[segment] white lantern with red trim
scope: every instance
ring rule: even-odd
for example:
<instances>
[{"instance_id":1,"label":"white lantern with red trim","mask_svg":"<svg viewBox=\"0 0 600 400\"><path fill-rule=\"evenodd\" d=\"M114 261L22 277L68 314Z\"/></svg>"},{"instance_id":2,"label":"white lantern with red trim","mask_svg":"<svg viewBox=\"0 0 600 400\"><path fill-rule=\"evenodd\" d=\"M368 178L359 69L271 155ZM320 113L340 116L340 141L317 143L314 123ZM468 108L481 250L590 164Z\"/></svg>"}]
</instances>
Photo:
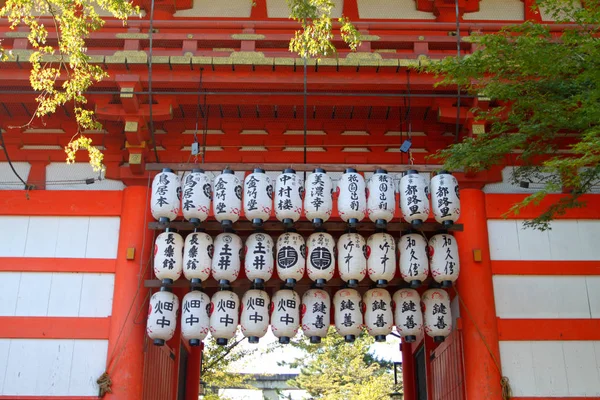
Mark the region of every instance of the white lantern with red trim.
<instances>
[{"instance_id":1,"label":"white lantern with red trim","mask_svg":"<svg viewBox=\"0 0 600 400\"><path fill-rule=\"evenodd\" d=\"M333 185L330 177L323 168L316 168L307 178L305 186L306 186L305 192L304 205L305 214L307 219L313 222L316 227L319 227L331 217L333 206Z\"/></svg>"},{"instance_id":2,"label":"white lantern with red trim","mask_svg":"<svg viewBox=\"0 0 600 400\"><path fill-rule=\"evenodd\" d=\"M235 174L233 170L225 169L222 173L215 178L213 192L213 211L215 219L220 222L223 226L228 228L239 219L242 208L242 182Z\"/></svg>"},{"instance_id":3,"label":"white lantern with red trim","mask_svg":"<svg viewBox=\"0 0 600 400\"><path fill-rule=\"evenodd\" d=\"M209 216L212 194L212 182L208 175L201 169L195 168L183 178L182 197L182 209L184 218L193 224L197 225L206 220Z\"/></svg>"},{"instance_id":4,"label":"white lantern with red trim","mask_svg":"<svg viewBox=\"0 0 600 400\"><path fill-rule=\"evenodd\" d=\"M244 264L247 278L253 282L257 288L263 286L265 281L270 279L274 270L274 255L273 257L274 244L270 235L262 232L252 233L246 240Z\"/></svg>"},{"instance_id":5,"label":"white lantern with red trim","mask_svg":"<svg viewBox=\"0 0 600 400\"><path fill-rule=\"evenodd\" d=\"M321 342L321 339L327 336L329 326L330 326L331 303L329 294L325 291L320 289L310 289L303 294L302 301L302 328L304 335L310 338L310 342L314 344Z\"/></svg>"},{"instance_id":6,"label":"white lantern with red trim","mask_svg":"<svg viewBox=\"0 0 600 400\"><path fill-rule=\"evenodd\" d=\"M183 271L185 278L191 281L192 285L198 285L202 282L206 281L210 276L214 247L212 237L206 233L202 232L195 232L188 235L185 240L183 259Z\"/></svg>"},{"instance_id":7,"label":"white lantern with red trim","mask_svg":"<svg viewBox=\"0 0 600 400\"><path fill-rule=\"evenodd\" d=\"M294 169L288 168L276 178L274 198L274 203L277 219L290 228L300 217L302 212L302 208L304 189L304 183L302 178L298 175Z\"/></svg>"},{"instance_id":8,"label":"white lantern with red trim","mask_svg":"<svg viewBox=\"0 0 600 400\"><path fill-rule=\"evenodd\" d=\"M434 281L441 283L442 287L451 287L458 278L460 271L460 264L457 241L455 237L446 233L434 235L429 241L430 269Z\"/></svg>"},{"instance_id":9,"label":"white lantern with red trim","mask_svg":"<svg viewBox=\"0 0 600 400\"><path fill-rule=\"evenodd\" d=\"M396 247L394 238L390 234L383 232L379 232L370 236L367 241L367 264L369 277L373 281L380 287L384 287L394 278L396 270Z\"/></svg>"},{"instance_id":10,"label":"white lantern with red trim","mask_svg":"<svg viewBox=\"0 0 600 400\"><path fill-rule=\"evenodd\" d=\"M410 170L401 178L399 187L400 195L400 206L404 219L415 227L419 227L428 219L430 211L429 196L429 188L424 177L415 170Z\"/></svg>"},{"instance_id":11,"label":"white lantern with red trim","mask_svg":"<svg viewBox=\"0 0 600 400\"><path fill-rule=\"evenodd\" d=\"M307 272L310 279L315 282L317 287L322 287L333 277L335 270L335 242L332 236L325 232L315 232L307 239L307 246L308 250L307 255Z\"/></svg>"},{"instance_id":12,"label":"white lantern with red trim","mask_svg":"<svg viewBox=\"0 0 600 400\"><path fill-rule=\"evenodd\" d=\"M342 220L354 226L365 217L367 207L366 192L366 186L364 177L353 168L347 168L338 183L338 199L337 203L338 207L338 212Z\"/></svg>"},{"instance_id":13,"label":"white lantern with red trim","mask_svg":"<svg viewBox=\"0 0 600 400\"><path fill-rule=\"evenodd\" d=\"M297 334L300 324L300 313L301 301L299 295L294 291L290 289L283 289L276 292L273 296L271 306L272 311L271 316L271 326L274 336L278 337L280 343L285 344L289 343L291 339Z\"/></svg>"},{"instance_id":14,"label":"white lantern with red trim","mask_svg":"<svg viewBox=\"0 0 600 400\"><path fill-rule=\"evenodd\" d=\"M398 243L398 247L400 255L400 269L401 275L405 282L410 283L411 288L418 288L429 275L429 264L427 242L425 238L420 233L410 233L402 236Z\"/></svg>"},{"instance_id":15,"label":"white lantern with red trim","mask_svg":"<svg viewBox=\"0 0 600 400\"><path fill-rule=\"evenodd\" d=\"M255 227L261 226L263 222L268 220L271 214L273 207L273 184L270 177L266 174L264 169L259 168L255 168L252 173L247 176L244 181L243 200L244 212L247 219L252 222Z\"/></svg>"},{"instance_id":16,"label":"white lantern with red trim","mask_svg":"<svg viewBox=\"0 0 600 400\"><path fill-rule=\"evenodd\" d=\"M303 278L306 268L306 247L304 238L299 233L287 231L278 237L276 251L276 257L277 273L280 279L286 282L286 287L294 287L297 281Z\"/></svg>"},{"instance_id":17,"label":"white lantern with red trim","mask_svg":"<svg viewBox=\"0 0 600 400\"><path fill-rule=\"evenodd\" d=\"M417 290L405 288L395 292L393 297L394 307L394 317L396 327L403 340L409 343L415 342L417 338L423 331L423 319L420 302L420 297Z\"/></svg>"},{"instance_id":18,"label":"white lantern with red trim","mask_svg":"<svg viewBox=\"0 0 600 400\"><path fill-rule=\"evenodd\" d=\"M179 306L179 299L165 287L161 287L159 292L154 293L150 299L149 308L149 313L147 323L147 330L148 337L154 341L154 345L161 346L173 337L176 329L177 317L177 313Z\"/></svg>"},{"instance_id":19,"label":"white lantern with red trim","mask_svg":"<svg viewBox=\"0 0 600 400\"><path fill-rule=\"evenodd\" d=\"M393 219L395 208L395 188L393 178L385 169L377 169L367 183L367 213L371 221L375 223L377 228L385 228L389 222Z\"/></svg>"},{"instance_id":20,"label":"white lantern with red trim","mask_svg":"<svg viewBox=\"0 0 600 400\"><path fill-rule=\"evenodd\" d=\"M341 279L348 284L349 287L357 287L359 282L363 280L367 272L367 264L366 253L367 251L365 238L355 232L349 232L340 236L337 245L338 256L337 263Z\"/></svg>"},{"instance_id":21,"label":"white lantern with red trim","mask_svg":"<svg viewBox=\"0 0 600 400\"><path fill-rule=\"evenodd\" d=\"M357 290L350 288L344 288L336 292L333 299L334 307L334 319L337 332L342 336L344 336L345 341L349 343L354 342L357 336L361 334L363 325L362 302L360 294Z\"/></svg>"},{"instance_id":22,"label":"white lantern with red trim","mask_svg":"<svg viewBox=\"0 0 600 400\"><path fill-rule=\"evenodd\" d=\"M262 290L252 289L245 292L242 298L240 322L241 331L244 336L248 338L249 343L258 343L260 338L264 336L268 330L269 324L269 313L270 299L268 294Z\"/></svg>"},{"instance_id":23,"label":"white lantern with red trim","mask_svg":"<svg viewBox=\"0 0 600 400\"><path fill-rule=\"evenodd\" d=\"M178 175L168 168L164 168L153 180L152 186L151 205L151 212L154 218L162 223L166 223L175 219L179 213L181 196L181 183Z\"/></svg>"},{"instance_id":24,"label":"white lantern with red trim","mask_svg":"<svg viewBox=\"0 0 600 400\"><path fill-rule=\"evenodd\" d=\"M210 310L210 330L212 335L216 340L216 344L223 346L227 344L229 339L234 338L239 320L239 314L240 304L238 295L231 291L227 290L223 290L215 293L211 299Z\"/></svg>"},{"instance_id":25,"label":"white lantern with red trim","mask_svg":"<svg viewBox=\"0 0 600 400\"><path fill-rule=\"evenodd\" d=\"M214 279L218 281L220 286L223 288L227 287L232 282L236 280L239 275L241 267L242 245L242 240L237 234L226 232L218 235L214 241L214 253L211 266L211 273Z\"/></svg>"},{"instance_id":26,"label":"white lantern with red trim","mask_svg":"<svg viewBox=\"0 0 600 400\"><path fill-rule=\"evenodd\" d=\"M199 346L201 341L205 339L210 330L210 319L209 315L210 309L210 298L207 294L197 290L193 290L186 294L182 300L181 327L181 332L184 339L188 340L191 346Z\"/></svg>"},{"instance_id":27,"label":"white lantern with red trim","mask_svg":"<svg viewBox=\"0 0 600 400\"><path fill-rule=\"evenodd\" d=\"M385 342L388 334L392 332L394 322L393 319L392 300L389 293L386 289L376 288L367 291L363 297L363 301L365 309L364 315L365 325L369 334L374 337L377 342Z\"/></svg>"},{"instance_id":28,"label":"white lantern with red trim","mask_svg":"<svg viewBox=\"0 0 600 400\"><path fill-rule=\"evenodd\" d=\"M169 284L176 280L181 276L183 265L183 255L184 241L180 234L174 229L168 228L166 231L158 235L155 240L154 257L154 272L157 279L163 281L163 284Z\"/></svg>"},{"instance_id":29,"label":"white lantern with red trim","mask_svg":"<svg viewBox=\"0 0 600 400\"><path fill-rule=\"evenodd\" d=\"M431 195L432 199L432 211L437 222L442 224L446 227L452 226L459 218L460 214L460 202L459 187L457 179L450 173L446 171L440 171L437 175L432 178L430 182Z\"/></svg>"},{"instance_id":30,"label":"white lantern with red trim","mask_svg":"<svg viewBox=\"0 0 600 400\"><path fill-rule=\"evenodd\" d=\"M448 293L443 289L429 289L422 294L421 299L423 306L424 325L425 333L429 336L433 338L435 342L443 342L446 337L449 336L452 330L452 318L450 304L450 299Z\"/></svg>"}]
</instances>

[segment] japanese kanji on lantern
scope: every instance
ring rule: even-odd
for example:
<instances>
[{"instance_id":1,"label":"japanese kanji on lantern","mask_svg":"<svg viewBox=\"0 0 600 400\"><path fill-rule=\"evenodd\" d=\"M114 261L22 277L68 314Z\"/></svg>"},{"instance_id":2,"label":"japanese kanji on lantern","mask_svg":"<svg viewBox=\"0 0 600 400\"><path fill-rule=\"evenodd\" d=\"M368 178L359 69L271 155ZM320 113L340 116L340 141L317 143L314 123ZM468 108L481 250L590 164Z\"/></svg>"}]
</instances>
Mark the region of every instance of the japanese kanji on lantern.
<instances>
[{"instance_id":1,"label":"japanese kanji on lantern","mask_svg":"<svg viewBox=\"0 0 600 400\"><path fill-rule=\"evenodd\" d=\"M183 297L182 302L181 325L181 332L184 339L188 340L191 346L199 346L201 341L208 335L210 328L210 319L209 315L210 309L210 299L208 295L198 290L192 290Z\"/></svg>"},{"instance_id":2,"label":"japanese kanji on lantern","mask_svg":"<svg viewBox=\"0 0 600 400\"><path fill-rule=\"evenodd\" d=\"M427 242L423 235L416 233L410 233L402 236L398 242L399 255L400 261L399 263L401 276L405 282L410 283L411 288L418 288L429 275L429 264Z\"/></svg>"},{"instance_id":3,"label":"japanese kanji on lantern","mask_svg":"<svg viewBox=\"0 0 600 400\"><path fill-rule=\"evenodd\" d=\"M325 170L321 168L317 168L307 177L304 204L304 208L307 219L313 222L315 227L319 227L331 217L333 206L333 201L332 197L333 191L333 186L331 178L327 175Z\"/></svg>"},{"instance_id":4,"label":"japanese kanji on lantern","mask_svg":"<svg viewBox=\"0 0 600 400\"><path fill-rule=\"evenodd\" d=\"M222 290L215 293L211 299L210 310L210 330L212 335L216 340L217 344L222 346L227 345L229 339L234 338L239 320L239 297L234 292L226 290Z\"/></svg>"},{"instance_id":5,"label":"japanese kanji on lantern","mask_svg":"<svg viewBox=\"0 0 600 400\"><path fill-rule=\"evenodd\" d=\"M286 286L292 288L295 286L296 282L303 278L306 267L306 247L304 239L301 235L295 232L287 231L278 237L276 249L276 257L277 273L280 279L286 282Z\"/></svg>"},{"instance_id":6,"label":"japanese kanji on lantern","mask_svg":"<svg viewBox=\"0 0 600 400\"><path fill-rule=\"evenodd\" d=\"M415 170L410 170L401 178L399 187L400 195L400 206L404 219L415 227L419 227L422 223L426 221L429 216L430 211L429 198L429 189L425 178Z\"/></svg>"},{"instance_id":7,"label":"japanese kanji on lantern","mask_svg":"<svg viewBox=\"0 0 600 400\"><path fill-rule=\"evenodd\" d=\"M236 280L239 274L241 266L242 240L237 234L226 232L218 235L214 241L214 253L211 266L211 273L214 279L219 282L220 287L224 288L228 287L230 283Z\"/></svg>"},{"instance_id":8,"label":"japanese kanji on lantern","mask_svg":"<svg viewBox=\"0 0 600 400\"><path fill-rule=\"evenodd\" d=\"M395 207L395 190L393 178L385 169L377 169L367 183L367 213L371 221L375 223L377 228L385 228L389 222L393 219Z\"/></svg>"},{"instance_id":9,"label":"japanese kanji on lantern","mask_svg":"<svg viewBox=\"0 0 600 400\"><path fill-rule=\"evenodd\" d=\"M271 214L273 205L273 185L270 178L263 169L255 168L252 173L247 176L244 181L244 193L243 200L244 212L247 219L252 222L254 227L260 227L263 222L268 220Z\"/></svg>"},{"instance_id":10,"label":"japanese kanji on lantern","mask_svg":"<svg viewBox=\"0 0 600 400\"><path fill-rule=\"evenodd\" d=\"M269 311L270 299L268 294L262 290L251 289L245 292L242 298L240 322L241 331L244 336L248 338L249 343L258 343L260 338L266 334L269 324Z\"/></svg>"},{"instance_id":11,"label":"japanese kanji on lantern","mask_svg":"<svg viewBox=\"0 0 600 400\"><path fill-rule=\"evenodd\" d=\"M300 324L300 306L301 304L299 295L294 291L290 289L283 289L276 292L273 296L271 306L272 310L271 319L271 326L273 334L278 338L280 343L285 344L289 343L291 338L295 336L298 331Z\"/></svg>"},{"instance_id":12,"label":"japanese kanji on lantern","mask_svg":"<svg viewBox=\"0 0 600 400\"><path fill-rule=\"evenodd\" d=\"M436 282L441 283L442 287L451 287L458 278L460 271L460 263L456 238L450 234L444 233L432 236L429 241L430 268L432 276Z\"/></svg>"},{"instance_id":13,"label":"japanese kanji on lantern","mask_svg":"<svg viewBox=\"0 0 600 400\"><path fill-rule=\"evenodd\" d=\"M275 209L277 219L289 227L300 218L302 211L302 202L304 190L302 178L296 174L295 169L287 168L276 178L275 189Z\"/></svg>"},{"instance_id":14,"label":"japanese kanji on lantern","mask_svg":"<svg viewBox=\"0 0 600 400\"><path fill-rule=\"evenodd\" d=\"M359 282L363 280L367 272L367 262L366 255L367 249L365 239L359 234L355 232L349 232L344 234L338 239L337 248L338 255L337 264L341 279L348 284L349 287L357 287Z\"/></svg>"},{"instance_id":15,"label":"japanese kanji on lantern","mask_svg":"<svg viewBox=\"0 0 600 400\"><path fill-rule=\"evenodd\" d=\"M181 186L179 176L174 173L172 169L164 168L160 173L156 175L152 183L151 210L153 217L162 223L166 223L175 219L179 213L181 196Z\"/></svg>"},{"instance_id":16,"label":"japanese kanji on lantern","mask_svg":"<svg viewBox=\"0 0 600 400\"><path fill-rule=\"evenodd\" d=\"M187 174L183 179L182 198L181 202L184 218L196 226L207 219L210 210L212 191L211 180L202 169L192 169L191 173Z\"/></svg>"},{"instance_id":17,"label":"japanese kanji on lantern","mask_svg":"<svg viewBox=\"0 0 600 400\"><path fill-rule=\"evenodd\" d=\"M314 344L319 343L327 334L330 323L330 308L331 306L329 294L325 291L320 289L310 289L303 294L302 301L302 328L304 335L310 338L310 342Z\"/></svg>"},{"instance_id":18,"label":"japanese kanji on lantern","mask_svg":"<svg viewBox=\"0 0 600 400\"><path fill-rule=\"evenodd\" d=\"M339 290L335 293L333 301L334 303L334 320L336 329L339 334L344 337L345 341L349 343L354 342L357 336L361 334L363 323L363 316L361 308L362 304L361 296L357 290L349 288Z\"/></svg>"},{"instance_id":19,"label":"japanese kanji on lantern","mask_svg":"<svg viewBox=\"0 0 600 400\"><path fill-rule=\"evenodd\" d=\"M375 282L380 287L384 287L394 278L396 270L396 251L395 240L390 234L383 232L379 232L370 236L367 241L367 262L368 274L371 280Z\"/></svg>"},{"instance_id":20,"label":"japanese kanji on lantern","mask_svg":"<svg viewBox=\"0 0 600 400\"><path fill-rule=\"evenodd\" d=\"M394 313L395 324L400 335L402 336L403 340L409 343L415 342L418 336L422 333L423 327L423 319L420 302L421 302L419 294L415 289L400 289L394 293L393 300L395 306Z\"/></svg>"},{"instance_id":21,"label":"japanese kanji on lantern","mask_svg":"<svg viewBox=\"0 0 600 400\"><path fill-rule=\"evenodd\" d=\"M421 299L423 306L424 325L425 333L429 336L433 338L435 342L443 342L445 337L449 336L452 330L452 319L450 307L450 301L448 293L442 289L429 289L423 293Z\"/></svg>"},{"instance_id":22,"label":"japanese kanji on lantern","mask_svg":"<svg viewBox=\"0 0 600 400\"><path fill-rule=\"evenodd\" d=\"M447 227L453 225L458 219L460 215L460 201L458 181L452 174L446 171L440 171L437 175L432 178L430 182L430 186L432 199L432 208L434 216L437 222L442 224Z\"/></svg>"},{"instance_id":23,"label":"japanese kanji on lantern","mask_svg":"<svg viewBox=\"0 0 600 400\"><path fill-rule=\"evenodd\" d=\"M252 234L246 239L244 265L247 278L252 281L257 288L262 287L265 281L270 279L274 270L274 255L273 257L274 244L272 239L267 233L258 232Z\"/></svg>"},{"instance_id":24,"label":"japanese kanji on lantern","mask_svg":"<svg viewBox=\"0 0 600 400\"><path fill-rule=\"evenodd\" d=\"M153 340L154 345L161 346L173 337L176 327L177 320L176 317L179 306L179 299L165 287L161 287L160 291L153 294L150 299L148 320L147 321L147 333L149 338Z\"/></svg>"},{"instance_id":25,"label":"japanese kanji on lantern","mask_svg":"<svg viewBox=\"0 0 600 400\"><path fill-rule=\"evenodd\" d=\"M374 337L377 342L385 342L388 334L392 332L394 321L390 294L386 289L376 288L367 291L363 297L363 301L365 309L364 315L365 325L369 334Z\"/></svg>"},{"instance_id":26,"label":"japanese kanji on lantern","mask_svg":"<svg viewBox=\"0 0 600 400\"><path fill-rule=\"evenodd\" d=\"M180 234L178 234L176 230L168 227L166 231L158 235L155 240L154 255L154 272L157 279L163 281L163 284L171 284L181 276L183 265L183 255L184 241Z\"/></svg>"},{"instance_id":27,"label":"japanese kanji on lantern","mask_svg":"<svg viewBox=\"0 0 600 400\"><path fill-rule=\"evenodd\" d=\"M351 225L355 225L363 219L364 219L367 207L366 194L366 187L364 178L353 168L347 168L338 183L338 200L337 202L339 215L343 221L347 222Z\"/></svg>"},{"instance_id":28,"label":"japanese kanji on lantern","mask_svg":"<svg viewBox=\"0 0 600 400\"><path fill-rule=\"evenodd\" d=\"M314 281L317 287L322 287L333 277L335 269L335 243L333 238L329 233L323 232L316 232L311 235L307 241L308 254L307 259L307 269L308 277L313 281Z\"/></svg>"},{"instance_id":29,"label":"japanese kanji on lantern","mask_svg":"<svg viewBox=\"0 0 600 400\"><path fill-rule=\"evenodd\" d=\"M242 184L240 179L235 175L233 170L225 169L220 175L215 178L213 194L213 211L215 219L221 223L224 227L228 228L239 219L242 207Z\"/></svg>"},{"instance_id":30,"label":"japanese kanji on lantern","mask_svg":"<svg viewBox=\"0 0 600 400\"><path fill-rule=\"evenodd\" d=\"M188 235L185 240L183 259L183 271L185 278L189 280L193 286L199 285L210 277L211 268L214 249L213 240L211 236L203 232L195 232Z\"/></svg>"}]
</instances>

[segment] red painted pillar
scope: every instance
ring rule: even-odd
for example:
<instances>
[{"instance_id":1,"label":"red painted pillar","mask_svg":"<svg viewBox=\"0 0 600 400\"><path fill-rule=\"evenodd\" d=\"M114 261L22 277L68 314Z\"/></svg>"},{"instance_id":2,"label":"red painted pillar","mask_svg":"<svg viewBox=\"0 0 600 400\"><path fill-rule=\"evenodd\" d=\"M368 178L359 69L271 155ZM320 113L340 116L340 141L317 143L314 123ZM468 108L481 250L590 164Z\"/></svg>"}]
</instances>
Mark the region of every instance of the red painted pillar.
<instances>
[{"instance_id":1,"label":"red painted pillar","mask_svg":"<svg viewBox=\"0 0 600 400\"><path fill-rule=\"evenodd\" d=\"M200 345L195 347L191 347L188 356L187 367L186 390L186 400L197 400L199 395L199 388L201 369L201 349Z\"/></svg>"},{"instance_id":2,"label":"red painted pillar","mask_svg":"<svg viewBox=\"0 0 600 400\"><path fill-rule=\"evenodd\" d=\"M458 242L461 265L461 271L458 283L458 291L466 308L461 304L460 311L462 323L465 377L466 400L502 400L500 381L501 377L490 350L498 363L500 362L499 345L490 257L485 202L485 195L481 190L473 189L464 189L460 191L462 204L460 221L464 226L464 231L455 233ZM481 250L481 261L475 261L474 251Z\"/></svg>"},{"instance_id":3,"label":"red painted pillar","mask_svg":"<svg viewBox=\"0 0 600 400\"><path fill-rule=\"evenodd\" d=\"M148 290L143 287L143 277L138 295L136 295L140 278L140 272L145 270L147 262L153 248L152 234L147 227L147 223L151 220L149 208L146 215L147 204L149 200L146 187L132 186L124 189L123 196L118 249L116 264L115 281L108 351L107 371L112 381L112 393L107 395L104 399L117 400L142 399L144 354L143 349L145 333L145 318L147 314L146 294ZM135 260L127 260L127 248L135 248ZM144 252L141 251L145 237Z\"/></svg>"},{"instance_id":4,"label":"red painted pillar","mask_svg":"<svg viewBox=\"0 0 600 400\"><path fill-rule=\"evenodd\" d=\"M415 375L415 369L413 352L411 343L402 342L401 346L402 356L402 374L403 384L404 400L415 400L415 382L416 384Z\"/></svg>"}]
</instances>

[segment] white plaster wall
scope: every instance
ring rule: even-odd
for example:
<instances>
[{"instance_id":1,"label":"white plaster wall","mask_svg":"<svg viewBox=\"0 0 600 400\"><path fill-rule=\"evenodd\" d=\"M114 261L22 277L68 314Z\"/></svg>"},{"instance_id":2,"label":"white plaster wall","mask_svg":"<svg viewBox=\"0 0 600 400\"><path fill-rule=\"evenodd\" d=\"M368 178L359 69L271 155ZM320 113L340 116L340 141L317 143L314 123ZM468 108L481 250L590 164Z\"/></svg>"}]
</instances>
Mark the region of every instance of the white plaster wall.
<instances>
[{"instance_id":1,"label":"white plaster wall","mask_svg":"<svg viewBox=\"0 0 600 400\"><path fill-rule=\"evenodd\" d=\"M286 0L267 0L267 12L269 18L289 18L290 12L289 7ZM341 17L343 8L343 0L333 0L334 6L331 13L331 18L337 18Z\"/></svg>"},{"instance_id":2,"label":"white plaster wall","mask_svg":"<svg viewBox=\"0 0 600 400\"><path fill-rule=\"evenodd\" d=\"M177 11L174 15L176 17L227 17L231 18L235 17L240 18L246 18L250 17L252 5L252 2L247 0L229 0L225 1L205 0L194 0L193 5L191 9Z\"/></svg>"},{"instance_id":3,"label":"white plaster wall","mask_svg":"<svg viewBox=\"0 0 600 400\"><path fill-rule=\"evenodd\" d=\"M46 190L122 190L126 187L121 181L106 179L98 172L94 172L89 163L79 163L67 164L64 162L59 162L55 163L50 163L46 168ZM85 180L90 178L96 179L94 183L86 185Z\"/></svg>"},{"instance_id":4,"label":"white plaster wall","mask_svg":"<svg viewBox=\"0 0 600 400\"><path fill-rule=\"evenodd\" d=\"M522 194L535 193L544 187L544 183L534 182L529 184L529 188L523 188L518 184L512 183L512 175L514 167L508 166L502 170L502 182L490 184L486 184L483 188L484 193L503 193L507 194L516 193L524 193ZM541 182L542 179L546 179L552 175L542 172L536 180ZM553 193L561 193L557 191Z\"/></svg>"},{"instance_id":5,"label":"white plaster wall","mask_svg":"<svg viewBox=\"0 0 600 400\"><path fill-rule=\"evenodd\" d=\"M426 19L431 20L436 19L435 15L430 12L423 12L416 9L416 4L415 0L358 0L358 9L360 18L365 19Z\"/></svg>"},{"instance_id":6,"label":"white plaster wall","mask_svg":"<svg viewBox=\"0 0 600 400\"><path fill-rule=\"evenodd\" d=\"M21 190L25 187L14 174L10 167L8 162L0 162L0 190ZM26 162L12 162L13 166L21 178L27 182L27 180L30 170L30 164Z\"/></svg>"},{"instance_id":7,"label":"white plaster wall","mask_svg":"<svg viewBox=\"0 0 600 400\"><path fill-rule=\"evenodd\" d=\"M480 0L479 5L479 11L471 13L465 13L463 17L464 20L507 20L514 21L512 20L523 21L525 17L524 2L521 0Z\"/></svg>"}]
</instances>

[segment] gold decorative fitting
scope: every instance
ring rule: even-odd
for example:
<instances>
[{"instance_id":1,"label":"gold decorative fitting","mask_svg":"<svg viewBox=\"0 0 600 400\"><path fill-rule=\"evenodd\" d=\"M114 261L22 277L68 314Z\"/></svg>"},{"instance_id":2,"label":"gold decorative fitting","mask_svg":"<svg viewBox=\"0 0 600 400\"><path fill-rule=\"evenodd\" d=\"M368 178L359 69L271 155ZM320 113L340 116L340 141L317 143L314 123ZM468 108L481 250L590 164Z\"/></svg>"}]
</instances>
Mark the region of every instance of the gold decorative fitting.
<instances>
[{"instance_id":1,"label":"gold decorative fitting","mask_svg":"<svg viewBox=\"0 0 600 400\"><path fill-rule=\"evenodd\" d=\"M129 154L129 164L132 165L141 165L142 163L142 154L137 154L131 153L133 154Z\"/></svg>"}]
</instances>

